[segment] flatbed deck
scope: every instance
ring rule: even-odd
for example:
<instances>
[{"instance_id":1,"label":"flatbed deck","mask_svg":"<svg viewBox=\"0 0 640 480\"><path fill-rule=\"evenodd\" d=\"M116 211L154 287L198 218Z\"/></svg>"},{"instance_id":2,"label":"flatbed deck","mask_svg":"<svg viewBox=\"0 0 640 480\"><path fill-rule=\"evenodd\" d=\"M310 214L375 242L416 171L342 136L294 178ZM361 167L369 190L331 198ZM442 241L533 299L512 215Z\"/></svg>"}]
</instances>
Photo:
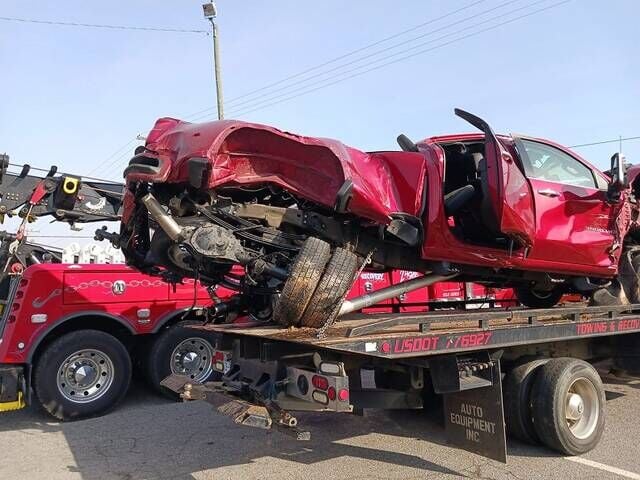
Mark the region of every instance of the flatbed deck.
<instances>
[{"instance_id":1,"label":"flatbed deck","mask_svg":"<svg viewBox=\"0 0 640 480\"><path fill-rule=\"evenodd\" d=\"M353 314L346 316L327 329L324 335L319 339L317 329L285 327L274 325L245 326L234 324L211 324L198 327L210 331L233 336L250 337L279 342L286 342L349 353L362 354L392 359L429 356L447 353L504 348L512 346L570 340L640 332L640 304L610 307L591 307L584 305L546 309L506 309L469 312L464 311L382 314Z\"/></svg>"}]
</instances>

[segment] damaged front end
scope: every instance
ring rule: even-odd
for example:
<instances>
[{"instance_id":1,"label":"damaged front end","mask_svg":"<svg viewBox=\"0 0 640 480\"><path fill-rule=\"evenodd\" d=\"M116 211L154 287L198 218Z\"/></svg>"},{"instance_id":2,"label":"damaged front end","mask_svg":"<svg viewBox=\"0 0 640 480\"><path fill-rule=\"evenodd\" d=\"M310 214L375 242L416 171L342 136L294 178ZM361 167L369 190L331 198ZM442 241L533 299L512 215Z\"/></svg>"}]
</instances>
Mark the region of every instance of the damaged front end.
<instances>
[{"instance_id":1,"label":"damaged front end","mask_svg":"<svg viewBox=\"0 0 640 480\"><path fill-rule=\"evenodd\" d=\"M126 188L119 244L130 264L147 273L161 275L173 283L189 276L210 285L219 285L239 291L237 307L261 318L270 315L271 307L290 275L299 252L309 238L319 239L333 255L351 255L350 264L361 264L365 256L380 268L420 264L421 222L425 178L424 155L413 152L363 153L332 140L297 136L265 126L234 121L191 124L163 118L157 122L144 147L139 148L125 171ZM232 272L233 265L243 266L243 276ZM328 256L318 268L318 280L328 262Z\"/></svg>"},{"instance_id":2,"label":"damaged front end","mask_svg":"<svg viewBox=\"0 0 640 480\"><path fill-rule=\"evenodd\" d=\"M282 232L257 219L244 218L236 214L233 203L226 199L212 199L196 202L191 194L175 195L169 192L175 189L138 184L132 194L135 210L128 223L122 225L119 241L129 264L147 273L163 276L168 282L179 282L185 277L194 278L206 285L217 285L238 291L239 295L235 301L236 310L246 310L258 318L269 317L271 308L271 297L279 291L280 285L288 276L286 268L295 256L306 236L298 234ZM238 275L235 265L243 266L243 275Z\"/></svg>"}]
</instances>

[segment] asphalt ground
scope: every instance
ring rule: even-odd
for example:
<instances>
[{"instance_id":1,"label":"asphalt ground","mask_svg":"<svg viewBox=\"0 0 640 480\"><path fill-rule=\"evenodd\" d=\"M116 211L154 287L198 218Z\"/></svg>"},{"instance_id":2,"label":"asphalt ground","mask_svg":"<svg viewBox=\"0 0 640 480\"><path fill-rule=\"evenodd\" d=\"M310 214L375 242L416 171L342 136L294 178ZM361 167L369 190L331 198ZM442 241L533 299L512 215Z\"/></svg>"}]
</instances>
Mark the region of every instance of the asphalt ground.
<instances>
[{"instance_id":1,"label":"asphalt ground","mask_svg":"<svg viewBox=\"0 0 640 480\"><path fill-rule=\"evenodd\" d=\"M123 404L105 417L70 423L57 423L36 407L0 415L0 479L26 479L33 480L82 479L87 480L190 479L305 479L440 479L461 478L484 479L640 479L640 380L622 382L612 377L606 377L607 403L607 427L602 440L595 450L581 457L569 459L543 448L508 441L509 463L505 465L446 446L443 429L436 415L418 411L385 411L367 412L364 417L342 414L300 414L300 425L312 431L312 441L298 442L280 433L260 430L234 425L230 419L214 412L208 404L202 402L172 403L152 393L143 385L135 385Z\"/></svg>"}]
</instances>

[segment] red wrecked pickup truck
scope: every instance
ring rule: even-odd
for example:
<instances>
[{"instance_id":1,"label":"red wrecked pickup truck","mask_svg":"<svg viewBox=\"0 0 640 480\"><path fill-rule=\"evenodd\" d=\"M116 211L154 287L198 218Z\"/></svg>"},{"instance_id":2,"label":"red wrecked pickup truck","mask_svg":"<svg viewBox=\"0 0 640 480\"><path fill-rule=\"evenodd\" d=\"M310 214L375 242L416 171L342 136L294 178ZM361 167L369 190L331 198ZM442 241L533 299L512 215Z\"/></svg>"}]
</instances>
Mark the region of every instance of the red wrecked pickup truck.
<instances>
[{"instance_id":1,"label":"red wrecked pickup truck","mask_svg":"<svg viewBox=\"0 0 640 480\"><path fill-rule=\"evenodd\" d=\"M171 278L196 277L210 284L224 283L241 293L235 308L262 315L273 305L273 320L285 325L323 327L354 307L343 301L360 268L416 270L426 274L424 279L407 282L407 291L443 280L478 282L491 287L514 287L519 301L530 307L552 307L567 292L589 296L593 304L640 303L639 272L640 264L637 196L640 192L636 167L626 173L622 157L614 154L608 174L600 171L574 152L549 140L517 135L496 135L487 122L458 108L454 112L481 132L434 137L415 143L402 135L397 139L402 151L363 152L333 140L295 135L267 126L232 120L195 124L167 118L157 121L144 147L140 147L125 170L126 186L119 243L130 264L146 272ZM238 263L244 267L248 281L237 283L225 278L230 268Z\"/></svg>"}]
</instances>

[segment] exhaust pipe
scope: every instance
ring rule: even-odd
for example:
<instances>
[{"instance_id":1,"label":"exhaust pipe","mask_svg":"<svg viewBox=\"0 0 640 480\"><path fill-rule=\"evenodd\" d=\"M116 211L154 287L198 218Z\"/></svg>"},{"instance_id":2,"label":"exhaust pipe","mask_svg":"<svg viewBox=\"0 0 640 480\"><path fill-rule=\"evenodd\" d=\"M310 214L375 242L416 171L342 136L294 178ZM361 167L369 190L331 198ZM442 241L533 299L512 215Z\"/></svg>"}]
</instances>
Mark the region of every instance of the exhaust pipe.
<instances>
[{"instance_id":1,"label":"exhaust pipe","mask_svg":"<svg viewBox=\"0 0 640 480\"><path fill-rule=\"evenodd\" d=\"M377 291L344 301L337 316L341 316L376 304L380 302L420 288L426 287L438 282L450 279L458 274L446 275L440 275L432 274L416 278L384 288Z\"/></svg>"},{"instance_id":2,"label":"exhaust pipe","mask_svg":"<svg viewBox=\"0 0 640 480\"><path fill-rule=\"evenodd\" d=\"M162 207L155 197L150 192L142 197L142 201L151 216L159 225L163 230L174 242L178 243L184 241L183 229Z\"/></svg>"}]
</instances>

